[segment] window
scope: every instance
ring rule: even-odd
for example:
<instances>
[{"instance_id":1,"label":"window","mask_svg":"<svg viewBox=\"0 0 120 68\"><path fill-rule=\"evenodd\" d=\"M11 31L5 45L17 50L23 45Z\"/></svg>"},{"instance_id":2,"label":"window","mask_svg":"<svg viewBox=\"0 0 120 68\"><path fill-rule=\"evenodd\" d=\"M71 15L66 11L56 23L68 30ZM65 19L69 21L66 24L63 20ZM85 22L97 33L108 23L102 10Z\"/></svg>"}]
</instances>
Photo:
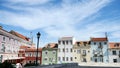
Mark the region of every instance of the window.
<instances>
[{"instance_id":1,"label":"window","mask_svg":"<svg viewBox=\"0 0 120 68\"><path fill-rule=\"evenodd\" d=\"M86 50L83 50L83 53L86 53Z\"/></svg>"},{"instance_id":2,"label":"window","mask_svg":"<svg viewBox=\"0 0 120 68\"><path fill-rule=\"evenodd\" d=\"M73 61L73 58L71 56L70 60Z\"/></svg>"},{"instance_id":3,"label":"window","mask_svg":"<svg viewBox=\"0 0 120 68\"><path fill-rule=\"evenodd\" d=\"M104 42L105 46L107 43L108 42Z\"/></svg>"},{"instance_id":4,"label":"window","mask_svg":"<svg viewBox=\"0 0 120 68\"><path fill-rule=\"evenodd\" d=\"M80 54L80 50L77 50L77 54Z\"/></svg>"},{"instance_id":5,"label":"window","mask_svg":"<svg viewBox=\"0 0 120 68\"><path fill-rule=\"evenodd\" d=\"M96 42L94 42L94 45L96 45Z\"/></svg>"},{"instance_id":6,"label":"window","mask_svg":"<svg viewBox=\"0 0 120 68\"><path fill-rule=\"evenodd\" d=\"M45 61L47 61L47 58L44 58Z\"/></svg>"},{"instance_id":7,"label":"window","mask_svg":"<svg viewBox=\"0 0 120 68\"><path fill-rule=\"evenodd\" d=\"M86 58L83 58L83 62L86 62Z\"/></svg>"},{"instance_id":8,"label":"window","mask_svg":"<svg viewBox=\"0 0 120 68\"><path fill-rule=\"evenodd\" d=\"M88 54L90 52L88 49Z\"/></svg>"},{"instance_id":9,"label":"window","mask_svg":"<svg viewBox=\"0 0 120 68\"><path fill-rule=\"evenodd\" d=\"M77 46L81 45L80 44L80 42L77 42Z\"/></svg>"},{"instance_id":10,"label":"window","mask_svg":"<svg viewBox=\"0 0 120 68\"><path fill-rule=\"evenodd\" d=\"M99 43L100 47L102 45L100 41Z\"/></svg>"},{"instance_id":11,"label":"window","mask_svg":"<svg viewBox=\"0 0 120 68\"><path fill-rule=\"evenodd\" d=\"M31 64L31 61L28 62Z\"/></svg>"},{"instance_id":12,"label":"window","mask_svg":"<svg viewBox=\"0 0 120 68\"><path fill-rule=\"evenodd\" d=\"M103 62L103 58L100 58L100 62Z\"/></svg>"},{"instance_id":13,"label":"window","mask_svg":"<svg viewBox=\"0 0 120 68\"><path fill-rule=\"evenodd\" d=\"M87 44L87 42L83 42L84 46L88 45Z\"/></svg>"},{"instance_id":14,"label":"window","mask_svg":"<svg viewBox=\"0 0 120 68\"><path fill-rule=\"evenodd\" d=\"M3 37L3 41L5 41L5 37Z\"/></svg>"},{"instance_id":15,"label":"window","mask_svg":"<svg viewBox=\"0 0 120 68\"><path fill-rule=\"evenodd\" d=\"M112 51L113 55L116 55L116 51Z\"/></svg>"},{"instance_id":16,"label":"window","mask_svg":"<svg viewBox=\"0 0 120 68\"><path fill-rule=\"evenodd\" d=\"M95 57L95 62L97 62L97 59Z\"/></svg>"},{"instance_id":17,"label":"window","mask_svg":"<svg viewBox=\"0 0 120 68\"><path fill-rule=\"evenodd\" d=\"M113 62L116 63L117 63L117 59L113 59Z\"/></svg>"},{"instance_id":18,"label":"window","mask_svg":"<svg viewBox=\"0 0 120 68\"><path fill-rule=\"evenodd\" d=\"M58 41L59 44L61 44L61 41Z\"/></svg>"},{"instance_id":19,"label":"window","mask_svg":"<svg viewBox=\"0 0 120 68\"><path fill-rule=\"evenodd\" d=\"M70 40L70 44L72 44L72 40Z\"/></svg>"},{"instance_id":20,"label":"window","mask_svg":"<svg viewBox=\"0 0 120 68\"><path fill-rule=\"evenodd\" d=\"M73 51L76 52L76 50Z\"/></svg>"},{"instance_id":21,"label":"window","mask_svg":"<svg viewBox=\"0 0 120 68\"><path fill-rule=\"evenodd\" d=\"M63 41L63 45L65 45L65 41Z\"/></svg>"},{"instance_id":22,"label":"window","mask_svg":"<svg viewBox=\"0 0 120 68\"><path fill-rule=\"evenodd\" d=\"M63 61L65 61L65 57L63 57Z\"/></svg>"},{"instance_id":23,"label":"window","mask_svg":"<svg viewBox=\"0 0 120 68\"><path fill-rule=\"evenodd\" d=\"M65 52L65 49L63 47L63 52Z\"/></svg>"},{"instance_id":24,"label":"window","mask_svg":"<svg viewBox=\"0 0 120 68\"><path fill-rule=\"evenodd\" d=\"M67 46L68 45L68 41L66 41Z\"/></svg>"},{"instance_id":25,"label":"window","mask_svg":"<svg viewBox=\"0 0 120 68\"><path fill-rule=\"evenodd\" d=\"M77 59L77 57L74 58Z\"/></svg>"},{"instance_id":26,"label":"window","mask_svg":"<svg viewBox=\"0 0 120 68\"><path fill-rule=\"evenodd\" d=\"M45 52L46 55L48 52Z\"/></svg>"},{"instance_id":27,"label":"window","mask_svg":"<svg viewBox=\"0 0 120 68\"><path fill-rule=\"evenodd\" d=\"M57 52L53 51L53 55L54 54Z\"/></svg>"},{"instance_id":28,"label":"window","mask_svg":"<svg viewBox=\"0 0 120 68\"><path fill-rule=\"evenodd\" d=\"M68 61L68 57L66 57L66 61Z\"/></svg>"},{"instance_id":29,"label":"window","mask_svg":"<svg viewBox=\"0 0 120 68\"><path fill-rule=\"evenodd\" d=\"M71 47L71 51L72 53L72 49Z\"/></svg>"}]
</instances>

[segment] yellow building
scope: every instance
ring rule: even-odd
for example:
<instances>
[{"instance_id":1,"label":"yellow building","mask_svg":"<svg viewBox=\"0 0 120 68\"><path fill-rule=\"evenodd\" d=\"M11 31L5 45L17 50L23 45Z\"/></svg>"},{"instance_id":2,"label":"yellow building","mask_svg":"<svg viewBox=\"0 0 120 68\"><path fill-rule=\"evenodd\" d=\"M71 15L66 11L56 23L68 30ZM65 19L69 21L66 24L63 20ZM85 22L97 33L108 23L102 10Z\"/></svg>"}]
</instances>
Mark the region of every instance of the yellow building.
<instances>
[{"instance_id":1,"label":"yellow building","mask_svg":"<svg viewBox=\"0 0 120 68\"><path fill-rule=\"evenodd\" d=\"M77 63L86 62L90 62L90 44L89 43L91 42L87 41L77 41L73 47L73 54L74 58L73 56L73 61Z\"/></svg>"}]
</instances>

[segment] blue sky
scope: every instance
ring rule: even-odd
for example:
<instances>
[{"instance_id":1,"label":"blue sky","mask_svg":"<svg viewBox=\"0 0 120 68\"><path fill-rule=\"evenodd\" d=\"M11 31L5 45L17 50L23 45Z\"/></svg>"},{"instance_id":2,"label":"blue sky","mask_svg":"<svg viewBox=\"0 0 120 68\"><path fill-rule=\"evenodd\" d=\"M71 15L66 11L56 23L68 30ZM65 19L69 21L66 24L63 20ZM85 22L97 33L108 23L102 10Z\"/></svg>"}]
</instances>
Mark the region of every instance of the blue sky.
<instances>
[{"instance_id":1,"label":"blue sky","mask_svg":"<svg viewBox=\"0 0 120 68\"><path fill-rule=\"evenodd\" d=\"M105 37L105 32L109 33L108 34L108 37L110 42L120 42L120 7L119 9L120 4L120 0L0 0L0 25L2 25L4 29L9 30L7 31L14 30L26 36L30 37L30 32L32 32L33 33L34 43L36 43L36 34L38 31L41 32L40 45L40 47L44 46L45 44L53 42L57 42L59 37L66 36L73 36L77 39L75 40L89 40L91 36L92 37Z\"/></svg>"}]
</instances>

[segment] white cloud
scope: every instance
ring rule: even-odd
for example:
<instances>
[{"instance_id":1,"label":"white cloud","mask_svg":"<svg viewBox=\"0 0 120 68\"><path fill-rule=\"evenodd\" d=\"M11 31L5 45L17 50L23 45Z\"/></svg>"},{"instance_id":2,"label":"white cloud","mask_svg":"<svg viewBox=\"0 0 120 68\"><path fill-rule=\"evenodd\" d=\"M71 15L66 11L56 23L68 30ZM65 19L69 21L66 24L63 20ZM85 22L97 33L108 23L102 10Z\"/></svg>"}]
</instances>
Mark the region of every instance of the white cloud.
<instances>
[{"instance_id":1,"label":"white cloud","mask_svg":"<svg viewBox=\"0 0 120 68\"><path fill-rule=\"evenodd\" d=\"M13 12L2 10L0 12L0 22L3 22L1 23L11 25L18 26L22 27L28 30L33 30L41 28L44 32L48 34L49 37L55 37L53 38L64 36L74 36L77 38L84 40L88 39L89 37L94 35L95 36L103 36L103 34L98 34L99 32L103 32L117 30L118 28L118 26L117 25L112 23L113 24L108 24L103 25L104 22L109 22L108 20L104 21L96 22L91 24L83 25L81 29L76 29L76 26L81 24L85 23L86 18L90 18L89 20L94 19L96 18L91 18L92 16L93 15L97 14L101 9L108 5L111 1L109 0L83 0L79 1L77 0L63 0L58 4L51 3L51 2L55 1L53 0L18 0L9 0L10 4L6 5L7 4L1 4L4 6L10 8L14 10L22 11L20 12ZM36 5L43 4L45 5L43 6L38 6L34 7L32 7ZM50 3L52 4L50 6L45 3ZM26 4L26 6L19 5L22 4ZM111 29L108 28L112 26L114 27ZM17 5L15 4L19 3L21 4ZM115 22L114 20L113 22ZM30 6L31 5L33 6Z\"/></svg>"},{"instance_id":2,"label":"white cloud","mask_svg":"<svg viewBox=\"0 0 120 68\"><path fill-rule=\"evenodd\" d=\"M7 11L1 11L0 14L5 18L1 18L1 20L0 21L6 23L4 24L8 24L15 25L16 23L20 25L17 26L20 26L26 29L30 30L38 28L48 27L52 25L61 25L60 27L62 27L63 26L64 28L67 27L63 25L73 24L80 23L81 23L81 20L85 19L85 18L90 16L98 11L103 7L109 3L109 0L91 0L93 1L88 1L81 3L75 3L72 5L68 3L67 4L65 3L70 1L62 2L61 5L62 3L62 7L54 8L48 7L51 9L45 8L47 7L41 8L25 7L24 9L24 5L22 8L18 6L10 5L9 4L10 8L22 10L24 10L28 12L29 13L23 13L25 12L18 14L17 14ZM15 3L18 2L24 2L24 3L28 2L28 4L32 2L32 3L35 3L33 4L40 3L36 1L38 0L32 1L34 2L30 1L26 0L27 1L20 0L19 1L15 1ZM50 0L46 0L44 1L48 1ZM14 3L12 0L11 1Z\"/></svg>"},{"instance_id":3,"label":"white cloud","mask_svg":"<svg viewBox=\"0 0 120 68\"><path fill-rule=\"evenodd\" d=\"M29 5L42 4L43 4L47 3L53 0L9 0L7 1L11 3L10 4L14 5L15 4L23 4L26 5L24 4Z\"/></svg>"}]
</instances>

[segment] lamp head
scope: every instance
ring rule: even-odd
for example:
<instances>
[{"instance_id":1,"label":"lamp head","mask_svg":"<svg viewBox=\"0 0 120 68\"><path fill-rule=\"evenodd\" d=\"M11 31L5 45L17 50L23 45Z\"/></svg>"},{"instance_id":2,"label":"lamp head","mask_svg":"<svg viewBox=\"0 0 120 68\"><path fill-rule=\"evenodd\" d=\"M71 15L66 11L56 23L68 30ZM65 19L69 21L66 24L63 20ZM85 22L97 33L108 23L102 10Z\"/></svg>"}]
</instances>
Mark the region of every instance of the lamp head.
<instances>
[{"instance_id":1,"label":"lamp head","mask_svg":"<svg viewBox=\"0 0 120 68\"><path fill-rule=\"evenodd\" d=\"M39 31L37 34L37 38L39 38L41 35Z\"/></svg>"}]
</instances>

